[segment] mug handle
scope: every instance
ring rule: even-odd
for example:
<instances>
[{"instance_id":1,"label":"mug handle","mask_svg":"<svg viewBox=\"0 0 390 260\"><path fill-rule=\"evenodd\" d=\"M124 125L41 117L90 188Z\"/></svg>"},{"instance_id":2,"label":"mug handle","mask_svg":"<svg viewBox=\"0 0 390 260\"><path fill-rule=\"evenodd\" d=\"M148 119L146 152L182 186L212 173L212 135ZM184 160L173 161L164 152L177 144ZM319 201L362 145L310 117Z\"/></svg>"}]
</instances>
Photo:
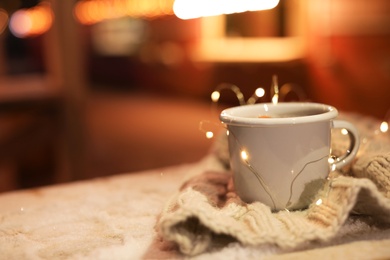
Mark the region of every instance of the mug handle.
<instances>
[{"instance_id":1,"label":"mug handle","mask_svg":"<svg viewBox=\"0 0 390 260\"><path fill-rule=\"evenodd\" d=\"M348 133L350 140L350 144L349 148L346 153L343 157L337 158L332 164L335 166L331 166L339 170L345 166L346 165L352 162L352 161L355 157L358 151L360 144L359 134L357 128L352 124L346 121L342 120L333 120L333 124L332 128L336 128L345 129L349 132Z\"/></svg>"}]
</instances>

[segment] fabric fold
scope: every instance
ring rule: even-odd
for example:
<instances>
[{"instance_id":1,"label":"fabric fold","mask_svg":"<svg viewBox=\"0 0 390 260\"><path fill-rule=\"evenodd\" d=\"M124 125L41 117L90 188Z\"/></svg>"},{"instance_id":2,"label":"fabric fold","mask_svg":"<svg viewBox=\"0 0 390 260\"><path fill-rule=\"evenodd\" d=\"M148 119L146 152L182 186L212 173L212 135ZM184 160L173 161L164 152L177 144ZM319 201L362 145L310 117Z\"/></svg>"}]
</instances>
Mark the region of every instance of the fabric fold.
<instances>
[{"instance_id":1,"label":"fabric fold","mask_svg":"<svg viewBox=\"0 0 390 260\"><path fill-rule=\"evenodd\" d=\"M229 173L206 172L197 178L195 188L188 183L182 191L175 197L170 202L162 214L158 225L164 238L170 241L174 241L180 248L181 252L188 255L197 255L211 248L213 237L220 235L227 235L247 246L276 245L283 249L295 249L316 241L327 241L335 235L351 213L355 207L355 213L370 215L379 222L385 224L390 224L390 201L377 188L373 182L367 179L359 179L351 177L338 176L327 182L324 189L320 192L316 201L306 210L289 212L284 210L273 214L269 207L259 202L248 204L242 202L234 192L228 191L228 196L224 197L218 196L219 184L210 185L206 180L216 176L221 179L225 178L224 185L228 185ZM207 189L204 193L199 184L199 180L203 176ZM208 197L214 188L214 196Z\"/></svg>"},{"instance_id":2,"label":"fabric fold","mask_svg":"<svg viewBox=\"0 0 390 260\"><path fill-rule=\"evenodd\" d=\"M243 202L235 192L230 171L205 171L185 182L175 196L167 203L158 220L157 227L163 239L176 243L183 254L193 256L212 249L215 244L221 241L235 241L248 246L275 246L287 250L297 250L316 243L327 242L336 236L349 217L355 216L364 218L368 216L378 225L390 226L390 149L389 140L380 139L380 150L374 140L363 150L347 172L332 172L312 203L307 209L299 211L286 211L272 212L269 207L259 202L249 203ZM222 154L221 163L226 164L226 145L222 142L211 156L218 156Z\"/></svg>"}]
</instances>

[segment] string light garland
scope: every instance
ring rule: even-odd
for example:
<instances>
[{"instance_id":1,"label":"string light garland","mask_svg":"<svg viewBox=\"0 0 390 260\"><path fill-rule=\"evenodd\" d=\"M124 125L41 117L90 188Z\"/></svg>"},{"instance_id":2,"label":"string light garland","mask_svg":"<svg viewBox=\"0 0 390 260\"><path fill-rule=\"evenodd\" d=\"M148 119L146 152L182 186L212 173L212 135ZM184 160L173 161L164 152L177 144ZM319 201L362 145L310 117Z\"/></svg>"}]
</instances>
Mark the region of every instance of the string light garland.
<instances>
[{"instance_id":1,"label":"string light garland","mask_svg":"<svg viewBox=\"0 0 390 260\"><path fill-rule=\"evenodd\" d=\"M245 105L251 105L256 103L260 100L264 98L266 93L265 89L261 86L255 89L254 93L246 100L245 99L244 95L238 86L228 83L220 83L216 88L211 94L211 100L215 111L215 106L219 103L220 98L223 91L229 91L233 92L240 106ZM294 93L300 101L306 100L306 96L301 88L297 85L289 83L283 85L279 89L278 79L277 75L273 75L270 90L272 97L271 99L274 104L279 102L279 100L283 101L290 93ZM201 121L199 128L206 136L207 139L211 139L216 135L210 129L206 129L205 126L207 123L210 127L213 124L209 121Z\"/></svg>"},{"instance_id":2,"label":"string light garland","mask_svg":"<svg viewBox=\"0 0 390 260\"><path fill-rule=\"evenodd\" d=\"M240 106L254 104L263 98L266 93L265 89L261 87L257 88L246 102L244 96L239 87L233 84L224 83L217 86L217 88L212 92L211 97L212 104L218 104L222 91L232 91L237 99ZM293 93L297 97L299 101L306 101L307 97L299 86L291 83L285 84L279 88L278 79L276 75L273 75L270 91L272 104L276 104L279 102L283 102L289 94ZM382 122L374 128L370 135L365 136L361 136L361 142L363 145L367 145L376 138L390 138L389 132L390 114L390 107ZM243 162L251 171L256 177L265 191L270 197L274 206L278 198L274 196L259 172L254 168L250 162L250 152L245 149L245 147L240 146L240 156ZM328 159L330 170L329 175L327 178L328 184L327 189L327 195L332 188L332 183L335 176L338 176L332 173L336 171L336 165L335 163L343 159L332 154ZM214 131L211 130L211 126L216 124L209 121L200 121L200 130L205 133L206 138L211 139L215 137ZM340 129L340 135L348 135L348 130L344 129ZM324 203L324 199L320 199L315 202L315 205L319 206ZM290 211L287 209L289 201L285 207L284 211ZM230 134L225 125L226 135ZM290 199L292 195L292 187L290 190ZM345 152L349 153L349 147ZM299 177L297 175L294 180Z\"/></svg>"},{"instance_id":3,"label":"string light garland","mask_svg":"<svg viewBox=\"0 0 390 260\"><path fill-rule=\"evenodd\" d=\"M238 101L240 106L245 105L249 105L254 104L260 100L265 96L266 92L263 87L258 87L246 102L242 92L239 87L233 84L223 83L218 85L215 90L211 94L211 100L214 105L218 104L222 93L222 91L230 91L234 93ZM294 94L297 97L298 101L308 101L307 96L303 90L298 85L290 83L286 83L279 88L278 79L277 75L272 75L272 83L270 88L271 100L272 103L276 104L279 102L284 102L290 94ZM374 135L376 135L389 132L390 116L390 107L383 120L380 124L378 128L373 131ZM215 136L214 134L202 127L199 128L205 133L207 138L209 139ZM345 129L341 129L341 133L344 135L348 135L348 131Z\"/></svg>"}]
</instances>

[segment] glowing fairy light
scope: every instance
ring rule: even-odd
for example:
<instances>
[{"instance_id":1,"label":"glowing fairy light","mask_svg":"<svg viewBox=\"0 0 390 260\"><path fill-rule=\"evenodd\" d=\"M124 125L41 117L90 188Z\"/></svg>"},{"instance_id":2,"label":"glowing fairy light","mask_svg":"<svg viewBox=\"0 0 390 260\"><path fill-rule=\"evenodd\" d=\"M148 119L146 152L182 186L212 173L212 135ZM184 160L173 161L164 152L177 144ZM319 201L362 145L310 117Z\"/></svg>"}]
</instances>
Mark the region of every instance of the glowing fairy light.
<instances>
[{"instance_id":1,"label":"glowing fairy light","mask_svg":"<svg viewBox=\"0 0 390 260\"><path fill-rule=\"evenodd\" d=\"M335 158L333 157L329 157L328 159L328 163L331 164L335 163Z\"/></svg>"},{"instance_id":2,"label":"glowing fairy light","mask_svg":"<svg viewBox=\"0 0 390 260\"><path fill-rule=\"evenodd\" d=\"M243 161L247 162L249 157L247 152L244 150L241 151L241 156L242 160L245 160Z\"/></svg>"},{"instance_id":3,"label":"glowing fairy light","mask_svg":"<svg viewBox=\"0 0 390 260\"><path fill-rule=\"evenodd\" d=\"M199 130L204 133L204 134L207 139L211 139L214 138L216 132L219 132L221 127L221 124L216 122L212 122L207 120L202 120L199 124Z\"/></svg>"},{"instance_id":4,"label":"glowing fairy light","mask_svg":"<svg viewBox=\"0 0 390 260\"><path fill-rule=\"evenodd\" d=\"M235 85L234 84L222 83L223 84L218 85L215 91L212 93L211 98L214 103L218 102L220 97L220 94L222 90L229 90L235 93L235 97L236 96L238 100L240 105L245 105L246 103L244 99L244 96L240 89Z\"/></svg>"},{"instance_id":5,"label":"glowing fairy light","mask_svg":"<svg viewBox=\"0 0 390 260\"><path fill-rule=\"evenodd\" d=\"M257 100L265 95L265 90L262 88L257 88L252 96L248 99L247 104L252 104L256 103Z\"/></svg>"},{"instance_id":6,"label":"glowing fairy light","mask_svg":"<svg viewBox=\"0 0 390 260\"><path fill-rule=\"evenodd\" d=\"M342 129L341 130L341 134L344 135L348 135L348 130L344 128Z\"/></svg>"},{"instance_id":7,"label":"glowing fairy light","mask_svg":"<svg viewBox=\"0 0 390 260\"><path fill-rule=\"evenodd\" d=\"M278 102L278 96L276 93L272 98L272 102L273 104L277 104Z\"/></svg>"},{"instance_id":8,"label":"glowing fairy light","mask_svg":"<svg viewBox=\"0 0 390 260\"><path fill-rule=\"evenodd\" d=\"M234 93L240 105L248 105L255 104L260 99L264 97L266 93L265 89L261 87L256 88L256 89L250 98L246 102L244 96L239 87L233 84L227 83L220 83L216 88L210 95L212 103L217 104L220 100L222 91L230 91ZM272 80L270 91L272 98L272 102L275 104L279 102L279 96L283 99L283 93L280 93L282 95L278 95L280 90L284 90L284 97L288 93L292 92L296 92L296 90L300 90L297 94L298 98L304 95L302 90L294 86L296 85L289 84L285 84L279 89L278 83L278 79L276 75L273 75ZM205 135L207 139L212 139L215 135L215 131L210 130L211 126L210 122L207 123L210 124L206 127L204 127L205 121L201 121L200 124L200 129ZM265 105L266 112L269 108ZM226 134L229 135L229 131L227 131Z\"/></svg>"},{"instance_id":9,"label":"glowing fairy light","mask_svg":"<svg viewBox=\"0 0 390 260\"><path fill-rule=\"evenodd\" d=\"M380 130L383 134L384 133L388 132L389 128L388 122L384 121L383 121L380 126Z\"/></svg>"},{"instance_id":10,"label":"glowing fairy light","mask_svg":"<svg viewBox=\"0 0 390 260\"><path fill-rule=\"evenodd\" d=\"M287 95L292 93L295 94L300 101L307 100L304 91L295 85L289 84L285 84L279 88L277 75L272 76L272 82L270 90L271 103L276 104L285 100ZM212 102L216 103L221 99L221 90L229 90L235 93L236 97L241 105L254 104L260 98L264 97L266 93L265 89L260 87L256 89L252 96L246 102L243 94L238 87L232 84L222 83L211 94L211 98ZM275 209L275 199L278 198L273 195L271 191L264 181L260 172L251 164L249 156L251 153L241 148L241 150L239 155L243 163L256 177L272 201ZM389 133L390 113L390 108L387 114L380 126L375 129L373 136L366 137L362 137L362 144L366 144L378 137L380 133ZM333 155L328 158L329 167L329 171L332 172L338 171L336 163L344 159ZM214 131L204 131L205 135L209 139L214 137ZM340 132L343 135L348 135L349 133L347 129L341 129ZM321 199L314 202L317 206L321 205L325 202ZM226 135L229 136L229 130L226 129ZM350 153L350 149L346 149L346 153ZM268 107L264 104L266 111ZM235 138L233 131L232 133L233 138ZM289 206L288 202L285 207ZM333 154L331 150L329 154ZM329 184L332 189L331 182L330 184ZM293 170L291 174L294 174Z\"/></svg>"},{"instance_id":11,"label":"glowing fairy light","mask_svg":"<svg viewBox=\"0 0 390 260\"><path fill-rule=\"evenodd\" d=\"M220 92L218 91L213 91L211 95L211 100L214 102L218 102L218 101L220 97Z\"/></svg>"},{"instance_id":12,"label":"glowing fairy light","mask_svg":"<svg viewBox=\"0 0 390 260\"><path fill-rule=\"evenodd\" d=\"M270 189L267 185L260 173L251 165L249 161L249 157L248 153L244 150L242 150L240 154L241 155L241 159L245 162L246 167L253 173L259 182L260 184L268 195L273 205L273 209L277 208L276 207L275 201L275 197L272 193Z\"/></svg>"},{"instance_id":13,"label":"glowing fairy light","mask_svg":"<svg viewBox=\"0 0 390 260\"><path fill-rule=\"evenodd\" d=\"M212 131L207 131L206 134L206 138L209 139L213 138L214 134Z\"/></svg>"},{"instance_id":14,"label":"glowing fairy light","mask_svg":"<svg viewBox=\"0 0 390 260\"><path fill-rule=\"evenodd\" d=\"M261 96L262 98L265 94L265 90L262 88L257 88L255 92L255 95L260 98Z\"/></svg>"},{"instance_id":15,"label":"glowing fairy light","mask_svg":"<svg viewBox=\"0 0 390 260\"><path fill-rule=\"evenodd\" d=\"M389 130L390 114L390 109L388 109L384 118L384 119L380 125L379 130L383 133L387 133Z\"/></svg>"},{"instance_id":16,"label":"glowing fairy light","mask_svg":"<svg viewBox=\"0 0 390 260\"><path fill-rule=\"evenodd\" d=\"M248 105L256 103L260 98L264 97L266 93L265 89L261 87L257 88L249 99L245 102L244 96L240 89L236 85L227 83L223 83L218 85L216 89L211 93L211 99L213 103L217 103L221 96L221 92L224 90L228 90L233 91L240 105ZM303 97L304 95L302 90L296 86L291 84L284 84L279 90L278 80L277 76L273 74L271 87L270 89L270 93L272 97L271 99L273 104L277 104L279 101L279 97L283 97L283 93L285 97L289 92L296 92L298 98ZM284 92L282 93L279 92L283 89Z\"/></svg>"},{"instance_id":17,"label":"glowing fairy light","mask_svg":"<svg viewBox=\"0 0 390 260\"><path fill-rule=\"evenodd\" d=\"M272 79L271 93L273 93L272 98L272 102L273 104L277 104L279 100L279 93L278 80L276 75L274 75Z\"/></svg>"},{"instance_id":18,"label":"glowing fairy light","mask_svg":"<svg viewBox=\"0 0 390 260\"><path fill-rule=\"evenodd\" d=\"M331 155L328 159L328 162L330 166L330 171L334 171L338 168L336 168L336 163L338 160L338 158L337 157L332 155L332 157Z\"/></svg>"},{"instance_id":19,"label":"glowing fairy light","mask_svg":"<svg viewBox=\"0 0 390 260\"><path fill-rule=\"evenodd\" d=\"M240 89L235 85L233 84L223 83L219 85L218 85L215 91L213 91L211 95L211 99L214 103L218 102L221 96L221 92L224 90L228 90L233 91L240 105L253 104L260 98L261 98L265 95L265 91L264 89L260 87L256 89L253 95L246 101L245 100L244 96Z\"/></svg>"}]
</instances>

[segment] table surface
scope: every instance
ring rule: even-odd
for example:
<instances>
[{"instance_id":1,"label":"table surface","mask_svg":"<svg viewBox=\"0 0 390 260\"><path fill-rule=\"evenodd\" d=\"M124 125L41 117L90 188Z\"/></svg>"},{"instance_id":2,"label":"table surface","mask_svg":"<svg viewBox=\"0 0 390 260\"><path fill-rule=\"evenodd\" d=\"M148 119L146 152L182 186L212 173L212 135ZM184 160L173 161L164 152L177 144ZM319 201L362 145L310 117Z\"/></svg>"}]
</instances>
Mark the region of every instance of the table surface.
<instances>
[{"instance_id":1,"label":"table surface","mask_svg":"<svg viewBox=\"0 0 390 260\"><path fill-rule=\"evenodd\" d=\"M175 193L186 178L207 169L216 169L208 157L197 163L121 175L35 189L11 192L0 194L0 259L168 259L183 258L175 247L159 238L155 228L157 218L168 199ZM247 248L237 243L233 243L227 247L195 257L197 259L238 259L249 256L259 259L269 258L292 259L306 259L330 257L334 259L343 259L347 256L360 259L390 256L390 230L378 233L371 230L372 236L363 229L337 244L324 246L302 252L281 252L274 248ZM382 251L387 247L387 252Z\"/></svg>"},{"instance_id":2,"label":"table surface","mask_svg":"<svg viewBox=\"0 0 390 260\"><path fill-rule=\"evenodd\" d=\"M194 165L180 165L175 167L121 175L41 188L11 192L0 194L0 259L124 259L138 259L159 256L180 257L175 249L165 251L159 247L164 246L158 241L155 226L157 217L166 201L179 187L185 176Z\"/></svg>"}]
</instances>

